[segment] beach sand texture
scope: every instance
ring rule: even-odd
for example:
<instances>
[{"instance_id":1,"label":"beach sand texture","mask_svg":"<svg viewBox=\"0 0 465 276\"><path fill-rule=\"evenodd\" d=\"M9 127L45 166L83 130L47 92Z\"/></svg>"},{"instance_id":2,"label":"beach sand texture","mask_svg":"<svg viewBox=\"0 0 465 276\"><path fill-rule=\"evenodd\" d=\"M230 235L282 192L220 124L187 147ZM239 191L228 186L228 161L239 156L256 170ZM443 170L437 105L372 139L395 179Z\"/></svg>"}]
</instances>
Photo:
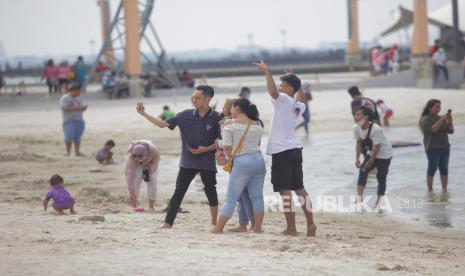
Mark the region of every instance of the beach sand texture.
<instances>
[{"instance_id":1,"label":"beach sand texture","mask_svg":"<svg viewBox=\"0 0 465 276\"><path fill-rule=\"evenodd\" d=\"M179 132L153 127L135 112L136 99L112 100L84 95L82 100L90 106L85 113L86 127L81 150L87 157L64 157L64 147L61 126L61 112L58 108L57 97L53 97L47 111L44 102L32 102L24 98L14 106L3 106L0 110L0 274L5 275L109 275L166 275L176 273L187 275L258 275L308 275L312 273L327 275L378 273L462 275L465 270L465 231L456 229L435 229L374 214L351 214L317 213L314 217L319 228L316 238L282 236L278 233L284 228L284 216L278 213L266 213L262 236L248 233L216 235L208 234L209 226L208 206L198 178L193 182L182 204L191 213L179 214L173 230L158 230L164 219L164 213L134 213L129 208L123 170L125 152L130 141L141 138L151 139L160 148L162 155L160 168L157 210L164 209L164 199L170 196L174 189L180 146ZM455 90L395 89L370 89L365 95L375 100L381 98L396 111L390 123L394 126L416 126L422 108L429 98L442 99L443 111L452 107L455 125L465 125L465 92ZM312 133L351 130L352 122L349 109L350 99L346 92L339 91L327 91L314 94L312 105ZM78 215L57 216L43 211L41 201L49 187L48 180L56 172L64 177L66 187L75 198ZM174 105L170 97L143 98L148 113L158 115L166 103L177 111L190 107L188 94L177 96L178 105ZM103 166L98 164L93 156L108 138L116 140L115 165ZM272 109L268 95L263 91L254 91L251 99L257 104L268 131ZM104 215L105 222L78 221L83 215ZM225 99L236 95L221 93L214 97L220 109ZM299 232L305 231L303 214L298 213L297 218ZM141 191L142 207L147 205L144 186ZM237 219L235 215L227 227L235 226ZM222 182L217 185L223 189L228 183ZM225 194L219 194L221 203Z\"/></svg>"}]
</instances>

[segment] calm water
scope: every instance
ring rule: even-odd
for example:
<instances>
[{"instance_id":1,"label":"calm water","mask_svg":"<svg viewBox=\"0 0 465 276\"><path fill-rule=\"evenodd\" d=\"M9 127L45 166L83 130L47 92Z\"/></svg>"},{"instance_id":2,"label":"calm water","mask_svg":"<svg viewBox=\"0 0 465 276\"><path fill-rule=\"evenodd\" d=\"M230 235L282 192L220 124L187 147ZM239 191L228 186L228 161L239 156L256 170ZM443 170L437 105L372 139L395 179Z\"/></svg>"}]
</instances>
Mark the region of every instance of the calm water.
<instances>
[{"instance_id":1,"label":"calm water","mask_svg":"<svg viewBox=\"0 0 465 276\"><path fill-rule=\"evenodd\" d=\"M41 79L39 75L37 76L30 76L12 77L6 77L5 79L5 83L6 81L7 85L17 85L22 82L24 82L27 84L37 84L44 83L40 81L42 80Z\"/></svg>"},{"instance_id":2,"label":"calm water","mask_svg":"<svg viewBox=\"0 0 465 276\"><path fill-rule=\"evenodd\" d=\"M449 136L451 144L451 154L449 168L449 178L448 193L444 195L441 191L438 171L435 178L434 187L435 193L427 193L425 180L426 174L427 161L423 146L418 146L395 148L387 183L387 196L392 211L386 210L383 214L400 218L417 221L436 227L450 227L465 228L465 179L463 175L465 164L465 126L457 126L454 134ZM354 150L355 144L351 130L343 132L336 132L312 134L308 137L303 137L303 132L299 134L301 142L304 146L304 180L305 186L311 195L314 207L323 202L329 197L340 197L337 202L347 208L351 205L351 197L356 193L356 183L358 172L354 164ZM386 130L386 135L391 142L400 141L421 143L423 136L418 128L397 128ZM265 181L264 193L269 196L273 195L269 170L271 166L271 157L265 156L268 171ZM375 174L371 174L364 195L376 196L377 183ZM218 182L220 197L224 196L228 175L222 171L218 173ZM262 144L265 148L267 136L264 138Z\"/></svg>"}]
</instances>

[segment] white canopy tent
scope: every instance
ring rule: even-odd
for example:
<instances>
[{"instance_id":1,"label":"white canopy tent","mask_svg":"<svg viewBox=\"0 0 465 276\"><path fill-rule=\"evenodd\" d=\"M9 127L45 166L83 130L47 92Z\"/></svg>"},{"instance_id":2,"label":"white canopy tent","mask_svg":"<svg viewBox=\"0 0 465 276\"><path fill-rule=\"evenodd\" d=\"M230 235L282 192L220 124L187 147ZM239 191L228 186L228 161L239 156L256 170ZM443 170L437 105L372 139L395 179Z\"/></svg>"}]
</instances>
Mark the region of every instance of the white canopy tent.
<instances>
[{"instance_id":1,"label":"white canopy tent","mask_svg":"<svg viewBox=\"0 0 465 276\"><path fill-rule=\"evenodd\" d=\"M443 6L435 11L431 13L430 12L429 18L433 19L446 25L449 27L453 27L452 8L452 4L453 3L449 2ZM463 32L465 32L465 0L458 0L458 7L459 25L459 29Z\"/></svg>"},{"instance_id":2,"label":"white canopy tent","mask_svg":"<svg viewBox=\"0 0 465 276\"><path fill-rule=\"evenodd\" d=\"M452 7L452 3L450 2L440 8L432 12L428 15L428 19L429 23L437 27L442 28L453 28ZM391 26L381 33L381 37L386 36L395 32L406 28L413 24L413 12L403 7L399 6L399 13L395 21ZM459 27L462 32L465 32L465 0L458 0Z\"/></svg>"}]
</instances>

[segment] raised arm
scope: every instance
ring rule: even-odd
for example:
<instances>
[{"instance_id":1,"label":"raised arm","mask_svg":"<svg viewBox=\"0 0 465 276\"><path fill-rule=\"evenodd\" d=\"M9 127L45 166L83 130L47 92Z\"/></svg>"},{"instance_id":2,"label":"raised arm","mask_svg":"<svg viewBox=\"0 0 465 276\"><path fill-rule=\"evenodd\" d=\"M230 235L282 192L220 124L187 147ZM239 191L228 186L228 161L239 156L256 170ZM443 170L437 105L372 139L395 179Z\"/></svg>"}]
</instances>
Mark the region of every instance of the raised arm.
<instances>
[{"instance_id":1,"label":"raised arm","mask_svg":"<svg viewBox=\"0 0 465 276\"><path fill-rule=\"evenodd\" d=\"M300 102L305 103L305 96L301 85L299 89L297 90L296 95L296 100ZM284 73L289 74L295 74L294 70L291 68L287 68L289 69L284 70Z\"/></svg>"},{"instance_id":2,"label":"raised arm","mask_svg":"<svg viewBox=\"0 0 465 276\"><path fill-rule=\"evenodd\" d=\"M136 108L137 112L145 118L150 122L155 125L161 128L164 128L169 126L169 124L168 123L150 115L145 112L145 108L142 102L138 102Z\"/></svg>"},{"instance_id":3,"label":"raised arm","mask_svg":"<svg viewBox=\"0 0 465 276\"><path fill-rule=\"evenodd\" d=\"M447 114L442 116L441 116L439 120L435 123L432 125L431 129L432 133L437 133L441 128L444 123L447 122L448 116L447 118Z\"/></svg>"},{"instance_id":4,"label":"raised arm","mask_svg":"<svg viewBox=\"0 0 465 276\"><path fill-rule=\"evenodd\" d=\"M256 66L258 71L263 72L265 73L267 86L268 91L270 95L273 99L275 99L279 96L279 92L278 91L272 75L271 69L262 61L260 62L262 63L254 63Z\"/></svg>"},{"instance_id":5,"label":"raised arm","mask_svg":"<svg viewBox=\"0 0 465 276\"><path fill-rule=\"evenodd\" d=\"M300 102L305 103L305 97L302 87L302 85L298 90L296 94L296 100Z\"/></svg>"},{"instance_id":6,"label":"raised arm","mask_svg":"<svg viewBox=\"0 0 465 276\"><path fill-rule=\"evenodd\" d=\"M449 134L453 134L454 132L454 128L453 121L451 113L447 113L447 117L448 117L447 121L448 125L448 132Z\"/></svg>"}]
</instances>

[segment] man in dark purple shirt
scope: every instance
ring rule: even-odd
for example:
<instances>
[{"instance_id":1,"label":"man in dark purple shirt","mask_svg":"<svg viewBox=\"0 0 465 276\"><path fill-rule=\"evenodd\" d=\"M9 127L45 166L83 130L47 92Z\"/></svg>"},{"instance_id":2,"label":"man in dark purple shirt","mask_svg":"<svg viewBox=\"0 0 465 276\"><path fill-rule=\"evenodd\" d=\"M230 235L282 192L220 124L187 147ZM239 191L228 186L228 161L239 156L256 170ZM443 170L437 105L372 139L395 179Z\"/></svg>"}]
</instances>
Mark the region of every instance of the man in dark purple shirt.
<instances>
[{"instance_id":1,"label":"man in dark purple shirt","mask_svg":"<svg viewBox=\"0 0 465 276\"><path fill-rule=\"evenodd\" d=\"M174 117L166 121L159 120L159 119L146 113L142 102L137 103L137 112L153 124L161 128L169 127L172 130L179 127L181 133L182 143L182 149L175 191L171 198L170 203L163 228L171 228L176 217L180 205L191 182L197 173L200 173L201 178L204 185L204 190L209 202L211 218L211 224L216 225L218 209L218 199L216 189L216 185L215 140L220 137L220 129L219 122L222 117L208 106L214 94L213 87L206 85L199 85L194 91L192 97L192 103L196 109L188 109L179 113Z\"/></svg>"},{"instance_id":2,"label":"man in dark purple shirt","mask_svg":"<svg viewBox=\"0 0 465 276\"><path fill-rule=\"evenodd\" d=\"M378 124L379 125L380 124L378 111L377 110L377 106L375 102L371 99L369 98L363 97L358 87L356 86L352 86L347 90L353 100L351 103L352 114L354 115L355 114L355 110L359 109L361 107L366 108L370 110L369 115L369 120Z\"/></svg>"}]
</instances>

